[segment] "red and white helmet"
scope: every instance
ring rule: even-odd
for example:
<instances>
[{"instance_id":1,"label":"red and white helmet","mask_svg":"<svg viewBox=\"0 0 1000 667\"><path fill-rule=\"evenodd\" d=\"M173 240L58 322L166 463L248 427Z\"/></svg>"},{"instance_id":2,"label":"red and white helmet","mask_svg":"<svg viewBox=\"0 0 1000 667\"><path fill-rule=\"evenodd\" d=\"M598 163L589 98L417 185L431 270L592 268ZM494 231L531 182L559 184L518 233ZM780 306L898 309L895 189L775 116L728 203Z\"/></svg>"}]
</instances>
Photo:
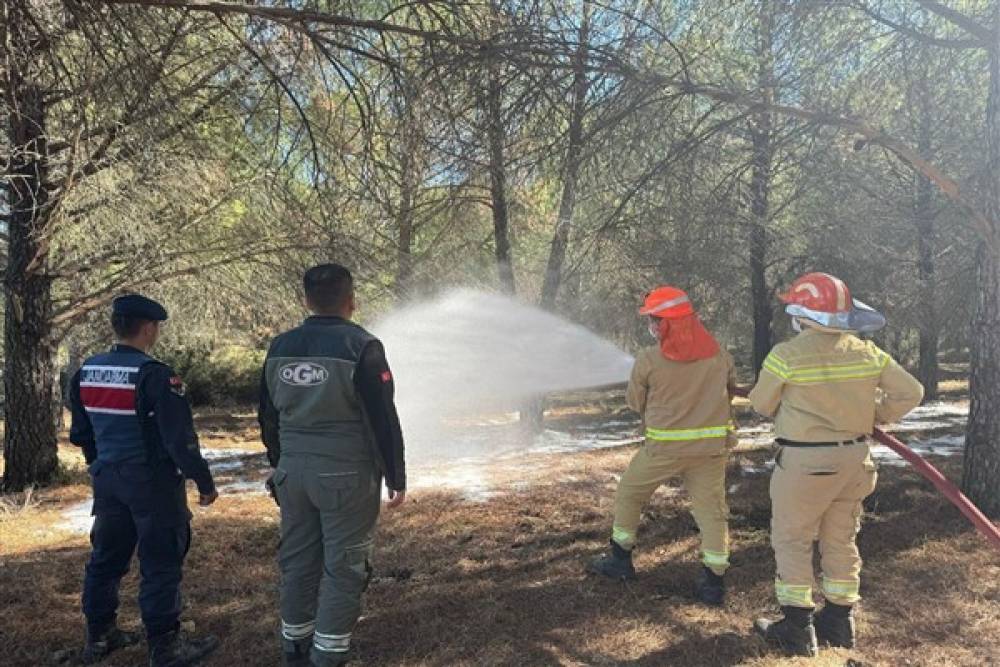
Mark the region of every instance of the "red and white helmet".
<instances>
[{"instance_id":1,"label":"red and white helmet","mask_svg":"<svg viewBox=\"0 0 1000 667\"><path fill-rule=\"evenodd\" d=\"M648 315L663 319L677 319L688 316L694 313L694 309L686 292L673 286L660 286L648 293L639 311L640 315Z\"/></svg>"},{"instance_id":2,"label":"red and white helmet","mask_svg":"<svg viewBox=\"0 0 1000 667\"><path fill-rule=\"evenodd\" d=\"M885 326L886 321L884 316L869 306L852 298L846 283L838 278L826 273L814 272L802 276L795 281L786 293L779 297L786 305L786 313L793 316L810 320L823 326L835 329L866 332L875 331Z\"/></svg>"}]
</instances>

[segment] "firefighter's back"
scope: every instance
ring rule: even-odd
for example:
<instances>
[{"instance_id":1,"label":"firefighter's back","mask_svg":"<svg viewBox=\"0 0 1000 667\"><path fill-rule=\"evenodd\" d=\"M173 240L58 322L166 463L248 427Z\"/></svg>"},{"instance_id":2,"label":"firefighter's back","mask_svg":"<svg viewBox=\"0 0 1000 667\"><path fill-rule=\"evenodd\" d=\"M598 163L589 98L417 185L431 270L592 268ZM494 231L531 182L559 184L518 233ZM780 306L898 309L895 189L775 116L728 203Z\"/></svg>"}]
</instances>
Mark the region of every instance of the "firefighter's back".
<instances>
[{"instance_id":1,"label":"firefighter's back","mask_svg":"<svg viewBox=\"0 0 1000 667\"><path fill-rule=\"evenodd\" d=\"M776 346L765 362L765 369L785 382L779 410L775 417L775 432L784 439L806 442L838 441L853 439L871 432L874 423L878 388L883 370L890 364L891 358L872 342L863 340L852 333L834 333L817 330L808 330L795 338Z\"/></svg>"}]
</instances>

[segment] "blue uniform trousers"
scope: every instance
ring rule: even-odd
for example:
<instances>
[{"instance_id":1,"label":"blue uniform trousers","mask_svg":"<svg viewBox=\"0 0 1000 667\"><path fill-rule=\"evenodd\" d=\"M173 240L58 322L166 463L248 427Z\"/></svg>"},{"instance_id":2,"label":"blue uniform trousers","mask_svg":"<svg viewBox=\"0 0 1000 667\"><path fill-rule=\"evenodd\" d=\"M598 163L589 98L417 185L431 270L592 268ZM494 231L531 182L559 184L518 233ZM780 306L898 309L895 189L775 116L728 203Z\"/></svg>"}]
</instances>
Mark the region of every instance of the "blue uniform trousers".
<instances>
[{"instance_id":1,"label":"blue uniform trousers","mask_svg":"<svg viewBox=\"0 0 1000 667\"><path fill-rule=\"evenodd\" d=\"M90 467L94 496L93 514L95 518L91 533L92 553L86 568L82 604L90 632L99 634L115 621L119 600L118 592L121 579L128 571L133 554L137 547L141 577L139 603L142 619L148 638L154 638L177 629L181 607L180 588L183 562L190 545L190 512L187 506L184 479L172 464L166 461L156 464L134 463L104 463L99 461Z\"/></svg>"}]
</instances>

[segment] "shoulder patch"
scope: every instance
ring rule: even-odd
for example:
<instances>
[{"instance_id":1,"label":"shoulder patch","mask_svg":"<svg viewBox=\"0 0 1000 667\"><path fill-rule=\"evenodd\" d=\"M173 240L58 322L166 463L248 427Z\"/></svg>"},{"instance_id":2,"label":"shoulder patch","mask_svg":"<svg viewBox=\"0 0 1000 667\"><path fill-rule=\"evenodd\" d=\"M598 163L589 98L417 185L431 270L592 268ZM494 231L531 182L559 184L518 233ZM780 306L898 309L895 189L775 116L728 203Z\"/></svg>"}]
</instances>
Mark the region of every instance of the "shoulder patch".
<instances>
[{"instance_id":1,"label":"shoulder patch","mask_svg":"<svg viewBox=\"0 0 1000 667\"><path fill-rule=\"evenodd\" d=\"M186 387L180 376L175 374L168 379L170 391L179 396L183 397L186 393Z\"/></svg>"}]
</instances>

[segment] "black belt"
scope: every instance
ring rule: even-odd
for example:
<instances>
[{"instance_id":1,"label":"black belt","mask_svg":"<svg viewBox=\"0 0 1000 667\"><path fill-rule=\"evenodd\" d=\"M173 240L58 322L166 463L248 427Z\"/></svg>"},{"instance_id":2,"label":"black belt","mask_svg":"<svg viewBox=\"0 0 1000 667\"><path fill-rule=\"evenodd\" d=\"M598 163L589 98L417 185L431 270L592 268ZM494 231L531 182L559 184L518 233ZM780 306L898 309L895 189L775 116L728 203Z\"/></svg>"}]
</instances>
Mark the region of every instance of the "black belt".
<instances>
[{"instance_id":1,"label":"black belt","mask_svg":"<svg viewBox=\"0 0 1000 667\"><path fill-rule=\"evenodd\" d=\"M778 438L776 440L779 445L785 447L798 447L802 448L821 447L834 447L855 445L867 441L868 436L861 436L851 440L827 442L810 442L794 441Z\"/></svg>"}]
</instances>

